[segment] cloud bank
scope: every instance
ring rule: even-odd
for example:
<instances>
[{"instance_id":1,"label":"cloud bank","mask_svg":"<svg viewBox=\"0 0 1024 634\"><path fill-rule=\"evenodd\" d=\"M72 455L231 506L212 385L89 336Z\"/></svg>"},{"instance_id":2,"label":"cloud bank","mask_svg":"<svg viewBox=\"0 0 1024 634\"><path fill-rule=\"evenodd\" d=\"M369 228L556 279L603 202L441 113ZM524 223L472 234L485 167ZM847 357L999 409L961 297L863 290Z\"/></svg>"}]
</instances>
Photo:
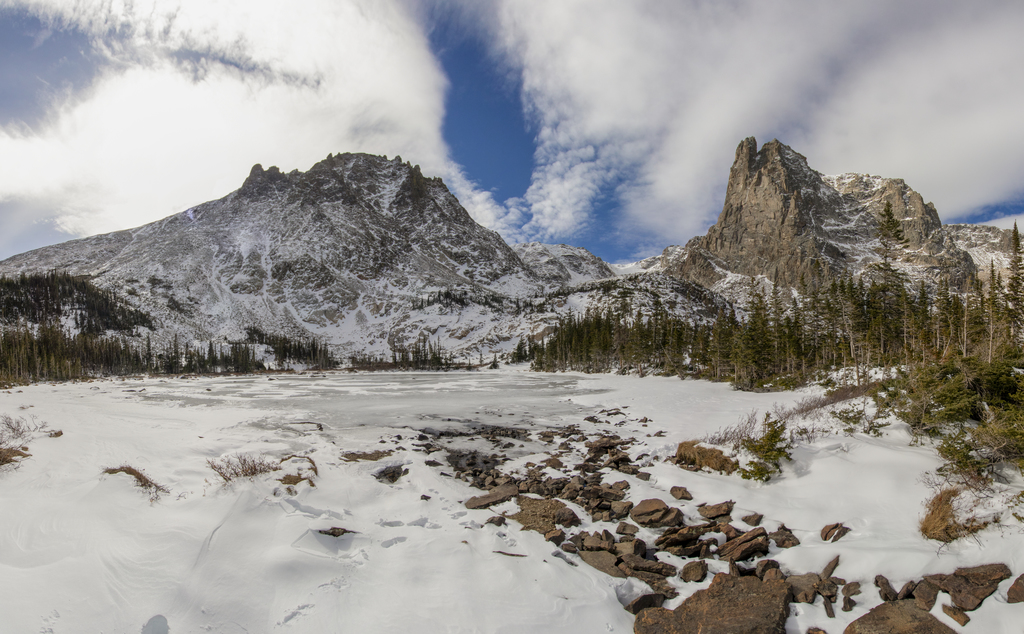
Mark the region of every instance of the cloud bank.
<instances>
[{"instance_id":1,"label":"cloud bank","mask_svg":"<svg viewBox=\"0 0 1024 634\"><path fill-rule=\"evenodd\" d=\"M254 162L278 164L283 170L305 169L329 153L343 151L401 154L432 173L443 173L449 163L440 130L447 80L431 54L422 28L401 3L387 0L313 0L296 4L256 0L242 2L210 1L61 2L63 1L5 2L3 6L37 14L49 28L72 29L86 33L105 61L88 90L62 96L35 129L11 124L0 130L0 204L38 206L45 201L58 228L72 234L87 234L138 225L220 196L238 187Z\"/></svg>"}]
</instances>

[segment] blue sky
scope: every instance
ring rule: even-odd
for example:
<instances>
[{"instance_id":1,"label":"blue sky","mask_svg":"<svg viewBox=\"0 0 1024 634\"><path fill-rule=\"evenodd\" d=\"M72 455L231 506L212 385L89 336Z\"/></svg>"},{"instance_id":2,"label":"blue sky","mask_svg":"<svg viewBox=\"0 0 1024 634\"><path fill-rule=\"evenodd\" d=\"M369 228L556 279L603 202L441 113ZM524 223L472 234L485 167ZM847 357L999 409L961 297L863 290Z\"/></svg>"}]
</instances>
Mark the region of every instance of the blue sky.
<instances>
[{"instance_id":1,"label":"blue sky","mask_svg":"<svg viewBox=\"0 0 1024 634\"><path fill-rule=\"evenodd\" d=\"M852 171L902 178L935 204L945 221L994 221L1006 227L1024 211L1024 82L1012 81L1024 63L1018 34L1024 26L1024 6L1010 2L885 1L843 3L785 0L769 5L748 0L727 3L590 0L312 0L293 6L267 0L210 3L197 0L137 0L126 8L99 1L0 0L0 258L65 239L141 225L236 189L253 163L303 170L330 153L349 151L399 155L442 177L474 217L512 242L534 240L582 245L611 262L639 259L703 233L718 215L735 147L743 137L778 138L807 156L811 166L825 173Z\"/></svg>"}]
</instances>

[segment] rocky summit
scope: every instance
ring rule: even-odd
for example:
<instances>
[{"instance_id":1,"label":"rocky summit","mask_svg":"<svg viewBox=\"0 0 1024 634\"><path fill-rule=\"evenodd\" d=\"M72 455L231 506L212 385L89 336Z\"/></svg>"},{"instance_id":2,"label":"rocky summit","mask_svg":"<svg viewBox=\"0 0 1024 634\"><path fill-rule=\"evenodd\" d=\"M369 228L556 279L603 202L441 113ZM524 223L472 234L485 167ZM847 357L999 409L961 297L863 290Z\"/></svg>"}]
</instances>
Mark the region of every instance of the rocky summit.
<instances>
[{"instance_id":1,"label":"rocky summit","mask_svg":"<svg viewBox=\"0 0 1024 634\"><path fill-rule=\"evenodd\" d=\"M752 281L799 290L802 281L870 272L879 259L877 233L881 211L889 204L907 239L892 262L914 282L964 284L969 278L1008 266L1009 231L977 225L942 225L935 207L902 180L855 174L825 176L810 167L806 158L776 139L760 147L749 137L737 147L721 214L707 234L633 265L609 265L584 248L536 243L507 245L498 234L476 223L439 178L432 178L402 159L360 154L330 155L304 172L255 165L240 188L226 196L141 227L37 249L0 262L0 275L64 270L89 279L154 317L157 341L179 335L191 341L242 340L250 329L293 337L313 337L334 346L339 354L366 353L384 355L417 342L434 341L451 351L473 356L511 350L522 337L538 340L552 331L560 316L593 308L650 312L657 306L690 321L710 321L730 302L743 307Z\"/></svg>"}]
</instances>

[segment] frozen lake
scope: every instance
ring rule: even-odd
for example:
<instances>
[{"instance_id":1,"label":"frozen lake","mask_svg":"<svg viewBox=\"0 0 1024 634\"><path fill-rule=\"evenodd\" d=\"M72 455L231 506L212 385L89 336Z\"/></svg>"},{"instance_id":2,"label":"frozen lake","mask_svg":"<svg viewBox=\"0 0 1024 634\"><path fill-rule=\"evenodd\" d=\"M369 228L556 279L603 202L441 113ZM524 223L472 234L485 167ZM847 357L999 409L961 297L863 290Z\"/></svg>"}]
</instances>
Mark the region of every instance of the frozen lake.
<instances>
[{"instance_id":1,"label":"frozen lake","mask_svg":"<svg viewBox=\"0 0 1024 634\"><path fill-rule=\"evenodd\" d=\"M819 569L838 553L844 560L836 574L870 584L875 574L886 574L896 585L927 572L949 572L958 565L1004 561L1018 574L1024 570L1019 528L1004 527L939 552L915 531L922 502L931 494L922 477L939 464L931 448L909 446L909 437L895 425L884 438L828 434L796 449L782 476L766 486L719 474L687 472L664 460L679 443L733 424L748 411L792 403L814 392L757 394L735 392L727 385L672 378L535 374L507 368L475 373L343 373L234 377L116 379L74 384L28 386L0 393L0 413L32 420L64 433L53 439L41 430L28 442L30 457L0 475L0 595L6 598L0 633L13 632L460 632L631 632L633 619L621 605L649 589L636 579L612 579L512 522L500 527L484 523L492 514L517 511L515 500L487 510L466 510L463 501L482 492L451 476L443 449L473 448L508 456L502 471L523 474L529 465L557 454L566 467L549 475L568 478L586 450L581 440L561 449L538 432L573 425L588 439L610 434L636 439L628 450L651 479L610 472L606 481L627 480L632 502L656 496L680 508L690 522L700 521L696 504L735 500L738 512L761 512L770 531L784 522L804 544L769 554L794 574ZM295 454L318 468L313 487L302 481L290 491L274 473L224 486L206 462L241 453L262 454L279 461ZM836 632L879 601L868 590L855 611L826 623L820 606L794 605L788 629L802 634L811 624ZM1000 632L1008 607L1003 589L962 632ZM104 467L132 464L170 490L154 502L124 474L105 475ZM528 435L507 443L454 434L486 425L525 429ZM816 536L822 525L841 520L854 530L838 544L825 544ZM584 521L579 530L614 530L617 522L593 522L585 510L572 506ZM390 465L409 471L396 482L380 482L373 474ZM667 491L678 484L695 493L693 502L675 501ZM380 460L349 462L345 453L382 451ZM675 582L681 595L670 607L706 585ZM316 532L334 527L356 531L336 539ZM423 431L442 451L424 452ZM657 534L641 527L640 537L652 544ZM660 552L662 561L682 566L680 558ZM598 415L620 407L624 416ZM725 570L725 562L711 561L712 570Z\"/></svg>"}]
</instances>

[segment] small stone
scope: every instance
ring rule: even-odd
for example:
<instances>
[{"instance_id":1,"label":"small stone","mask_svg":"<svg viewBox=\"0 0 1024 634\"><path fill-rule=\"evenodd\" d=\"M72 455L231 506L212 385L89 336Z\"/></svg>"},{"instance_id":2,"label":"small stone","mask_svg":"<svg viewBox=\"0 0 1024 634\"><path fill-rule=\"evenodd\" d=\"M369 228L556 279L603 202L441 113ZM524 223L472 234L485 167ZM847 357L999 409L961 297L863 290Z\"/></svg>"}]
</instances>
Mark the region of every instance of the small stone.
<instances>
[{"instance_id":1,"label":"small stone","mask_svg":"<svg viewBox=\"0 0 1024 634\"><path fill-rule=\"evenodd\" d=\"M730 514L735 504L733 501L728 501L713 505L705 505L698 508L699 514L709 520L716 519Z\"/></svg>"},{"instance_id":2,"label":"small stone","mask_svg":"<svg viewBox=\"0 0 1024 634\"><path fill-rule=\"evenodd\" d=\"M470 509L477 509L486 508L492 505L508 501L519 494L519 490L517 486L513 484L506 484L495 488L485 495L471 498L465 502L465 506Z\"/></svg>"},{"instance_id":3,"label":"small stone","mask_svg":"<svg viewBox=\"0 0 1024 634\"><path fill-rule=\"evenodd\" d=\"M942 609L944 613L958 623L959 625L964 626L972 619L960 608L947 604L943 604Z\"/></svg>"},{"instance_id":4,"label":"small stone","mask_svg":"<svg viewBox=\"0 0 1024 634\"><path fill-rule=\"evenodd\" d=\"M613 501L611 504L610 514L612 519L620 519L627 516L634 505L629 501Z\"/></svg>"},{"instance_id":5,"label":"small stone","mask_svg":"<svg viewBox=\"0 0 1024 634\"><path fill-rule=\"evenodd\" d=\"M808 634L827 634L827 632L826 631L821 629L822 628L814 627L813 626L808 628L807 633Z\"/></svg>"},{"instance_id":6,"label":"small stone","mask_svg":"<svg viewBox=\"0 0 1024 634\"><path fill-rule=\"evenodd\" d=\"M840 559L838 555L828 563L823 570L820 576L824 578L828 578L831 577L838 566Z\"/></svg>"},{"instance_id":7,"label":"small stone","mask_svg":"<svg viewBox=\"0 0 1024 634\"><path fill-rule=\"evenodd\" d=\"M842 595L852 597L861 594L861 584L858 582L851 582L843 586Z\"/></svg>"},{"instance_id":8,"label":"small stone","mask_svg":"<svg viewBox=\"0 0 1024 634\"><path fill-rule=\"evenodd\" d=\"M569 541L564 541L560 546L561 550L568 553L574 553L574 554L578 552L577 546L573 542Z\"/></svg>"},{"instance_id":9,"label":"small stone","mask_svg":"<svg viewBox=\"0 0 1024 634\"><path fill-rule=\"evenodd\" d=\"M642 526L655 527L663 527L678 526L683 524L684 519L680 510L675 508L669 508L665 502L659 499L647 499L636 505L629 513L630 518Z\"/></svg>"},{"instance_id":10,"label":"small stone","mask_svg":"<svg viewBox=\"0 0 1024 634\"><path fill-rule=\"evenodd\" d=\"M621 541L615 544L612 551L621 557L625 555L632 555L642 557L646 556L646 545L644 541L639 539L635 539L627 541Z\"/></svg>"},{"instance_id":11,"label":"small stone","mask_svg":"<svg viewBox=\"0 0 1024 634\"><path fill-rule=\"evenodd\" d=\"M500 516L496 515L489 518L485 521L485 524L491 524L497 526L504 526L506 523L506 519L504 516Z\"/></svg>"},{"instance_id":12,"label":"small stone","mask_svg":"<svg viewBox=\"0 0 1024 634\"><path fill-rule=\"evenodd\" d=\"M659 561L649 560L639 556L631 554L626 554L621 556L622 564L635 571L647 572L667 577L675 576L678 571L675 566Z\"/></svg>"},{"instance_id":13,"label":"small stone","mask_svg":"<svg viewBox=\"0 0 1024 634\"><path fill-rule=\"evenodd\" d=\"M676 500L686 500L688 501L693 499L693 497L685 487L679 486L674 486L670 488L670 493Z\"/></svg>"},{"instance_id":14,"label":"small stone","mask_svg":"<svg viewBox=\"0 0 1024 634\"><path fill-rule=\"evenodd\" d=\"M848 596L843 596L843 603L842 610L845 612L851 612L856 603L852 598Z\"/></svg>"},{"instance_id":15,"label":"small stone","mask_svg":"<svg viewBox=\"0 0 1024 634\"><path fill-rule=\"evenodd\" d=\"M780 548L790 548L800 545L799 539L788 529L783 525L776 531L769 534L769 539L775 542L776 546Z\"/></svg>"},{"instance_id":16,"label":"small stone","mask_svg":"<svg viewBox=\"0 0 1024 634\"><path fill-rule=\"evenodd\" d=\"M835 533L842 524L840 523L833 523L826 526L822 528L820 535L823 541L828 541Z\"/></svg>"},{"instance_id":17,"label":"small stone","mask_svg":"<svg viewBox=\"0 0 1024 634\"><path fill-rule=\"evenodd\" d=\"M624 522L620 522L615 532L620 535L634 535L638 532L639 528L632 524L622 521Z\"/></svg>"},{"instance_id":18,"label":"small stone","mask_svg":"<svg viewBox=\"0 0 1024 634\"><path fill-rule=\"evenodd\" d=\"M560 545L564 542L565 538L565 534L563 530L557 528L544 534L544 537L546 541L554 543L556 546Z\"/></svg>"},{"instance_id":19,"label":"small stone","mask_svg":"<svg viewBox=\"0 0 1024 634\"><path fill-rule=\"evenodd\" d=\"M743 517L742 521L751 526L755 527L760 525L764 518L763 514L757 513L753 513Z\"/></svg>"},{"instance_id":20,"label":"small stone","mask_svg":"<svg viewBox=\"0 0 1024 634\"><path fill-rule=\"evenodd\" d=\"M635 599L626 606L623 606L625 610L635 615L641 611L648 608L656 608L661 607L665 599L664 595L657 593L643 595Z\"/></svg>"},{"instance_id":21,"label":"small stone","mask_svg":"<svg viewBox=\"0 0 1024 634\"><path fill-rule=\"evenodd\" d=\"M897 601L898 594L884 575L877 575L874 580L874 584L879 590L879 595L882 600L886 602Z\"/></svg>"},{"instance_id":22,"label":"small stone","mask_svg":"<svg viewBox=\"0 0 1024 634\"><path fill-rule=\"evenodd\" d=\"M752 558L758 555L766 555L769 551L769 544L766 531L763 527L759 527L737 538L727 542L719 548L718 553L720 559L734 561L741 561Z\"/></svg>"},{"instance_id":23,"label":"small stone","mask_svg":"<svg viewBox=\"0 0 1024 634\"><path fill-rule=\"evenodd\" d=\"M1024 602L1024 573L1015 580L1007 592L1007 603L1017 603Z\"/></svg>"},{"instance_id":24,"label":"small stone","mask_svg":"<svg viewBox=\"0 0 1024 634\"><path fill-rule=\"evenodd\" d=\"M762 580L766 582L771 581L784 581L786 578L785 574L778 568L773 568L765 571L764 575Z\"/></svg>"},{"instance_id":25,"label":"small stone","mask_svg":"<svg viewBox=\"0 0 1024 634\"><path fill-rule=\"evenodd\" d=\"M566 527L574 527L580 525L581 521L575 512L571 509L567 507L557 510L553 517L553 521L556 525Z\"/></svg>"},{"instance_id":26,"label":"small stone","mask_svg":"<svg viewBox=\"0 0 1024 634\"><path fill-rule=\"evenodd\" d=\"M645 472L640 471L635 474L635 475L639 480L644 481L649 481L651 477L651 473Z\"/></svg>"},{"instance_id":27,"label":"small stone","mask_svg":"<svg viewBox=\"0 0 1024 634\"><path fill-rule=\"evenodd\" d=\"M346 534L353 533L357 532L340 527L332 527L329 529L324 529L318 530L319 533L325 535L335 537L340 537Z\"/></svg>"},{"instance_id":28,"label":"small stone","mask_svg":"<svg viewBox=\"0 0 1024 634\"><path fill-rule=\"evenodd\" d=\"M764 559L757 562L755 569L755 573L757 577L762 579L767 571L773 569L779 569L779 564L777 561L770 559Z\"/></svg>"},{"instance_id":29,"label":"small stone","mask_svg":"<svg viewBox=\"0 0 1024 634\"><path fill-rule=\"evenodd\" d=\"M700 560L687 562L683 567L680 576L684 582L702 582L706 577L708 570L707 562Z\"/></svg>"},{"instance_id":30,"label":"small stone","mask_svg":"<svg viewBox=\"0 0 1024 634\"><path fill-rule=\"evenodd\" d=\"M827 618L835 618L835 614L833 606L833 599L823 595L823 603L825 610Z\"/></svg>"}]
</instances>

